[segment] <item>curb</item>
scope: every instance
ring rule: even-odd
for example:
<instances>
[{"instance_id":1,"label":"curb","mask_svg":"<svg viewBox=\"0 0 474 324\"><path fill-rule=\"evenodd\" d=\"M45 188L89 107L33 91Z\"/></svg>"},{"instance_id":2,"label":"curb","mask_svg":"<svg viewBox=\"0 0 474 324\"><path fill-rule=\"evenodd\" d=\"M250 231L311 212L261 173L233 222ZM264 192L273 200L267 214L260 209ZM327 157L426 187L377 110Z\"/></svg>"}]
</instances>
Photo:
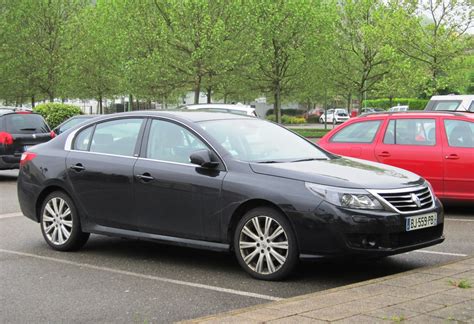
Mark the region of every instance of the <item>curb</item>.
<instances>
[{"instance_id":1,"label":"curb","mask_svg":"<svg viewBox=\"0 0 474 324\"><path fill-rule=\"evenodd\" d=\"M474 259L474 256L469 256L435 265L418 268L395 274L377 278L342 286L320 291L313 293L292 297L279 301L261 304L220 313L201 317L194 319L186 320L178 322L184 324L198 323L206 321L217 320L223 317L236 316L240 314L265 308L271 305L274 307L283 304L297 302L310 298L320 296L369 285L378 283L382 283L386 281L410 275L411 274L423 272L431 269L435 269L467 260Z\"/></svg>"}]
</instances>

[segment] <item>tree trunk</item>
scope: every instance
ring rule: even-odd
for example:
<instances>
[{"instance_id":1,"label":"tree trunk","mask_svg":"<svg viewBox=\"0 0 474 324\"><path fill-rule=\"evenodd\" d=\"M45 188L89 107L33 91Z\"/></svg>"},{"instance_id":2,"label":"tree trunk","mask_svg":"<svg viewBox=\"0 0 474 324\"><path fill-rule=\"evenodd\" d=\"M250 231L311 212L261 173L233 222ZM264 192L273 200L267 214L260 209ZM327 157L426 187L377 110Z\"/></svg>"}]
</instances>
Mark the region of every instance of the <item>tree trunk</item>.
<instances>
[{"instance_id":1,"label":"tree trunk","mask_svg":"<svg viewBox=\"0 0 474 324\"><path fill-rule=\"evenodd\" d=\"M103 101L102 96L99 96L98 101L99 110L99 114L103 114Z\"/></svg>"},{"instance_id":2,"label":"tree trunk","mask_svg":"<svg viewBox=\"0 0 474 324\"><path fill-rule=\"evenodd\" d=\"M49 93L49 100L50 102L54 102L54 95L51 93Z\"/></svg>"},{"instance_id":3,"label":"tree trunk","mask_svg":"<svg viewBox=\"0 0 474 324\"><path fill-rule=\"evenodd\" d=\"M35 107L35 97L34 94L31 98L32 109L33 108Z\"/></svg>"},{"instance_id":4,"label":"tree trunk","mask_svg":"<svg viewBox=\"0 0 474 324\"><path fill-rule=\"evenodd\" d=\"M136 100L137 110L140 110L140 104L138 98Z\"/></svg>"},{"instance_id":5,"label":"tree trunk","mask_svg":"<svg viewBox=\"0 0 474 324\"><path fill-rule=\"evenodd\" d=\"M348 95L347 106L347 110L350 115L351 109L352 99L352 95L350 92Z\"/></svg>"},{"instance_id":6,"label":"tree trunk","mask_svg":"<svg viewBox=\"0 0 474 324\"><path fill-rule=\"evenodd\" d=\"M207 103L209 104L211 103L212 87L208 87L207 90Z\"/></svg>"},{"instance_id":7,"label":"tree trunk","mask_svg":"<svg viewBox=\"0 0 474 324\"><path fill-rule=\"evenodd\" d=\"M280 83L278 82L275 88L274 95L274 111L277 123L281 123L281 94Z\"/></svg>"},{"instance_id":8,"label":"tree trunk","mask_svg":"<svg viewBox=\"0 0 474 324\"><path fill-rule=\"evenodd\" d=\"M224 99L223 97L224 103L225 105L227 102L227 93L224 93Z\"/></svg>"},{"instance_id":9,"label":"tree trunk","mask_svg":"<svg viewBox=\"0 0 474 324\"><path fill-rule=\"evenodd\" d=\"M132 111L133 109L133 95L131 94L129 94L129 98L128 111Z\"/></svg>"},{"instance_id":10,"label":"tree trunk","mask_svg":"<svg viewBox=\"0 0 474 324\"><path fill-rule=\"evenodd\" d=\"M195 80L194 95L194 104L198 104L199 102L200 93L201 83L201 75L197 76Z\"/></svg>"}]
</instances>

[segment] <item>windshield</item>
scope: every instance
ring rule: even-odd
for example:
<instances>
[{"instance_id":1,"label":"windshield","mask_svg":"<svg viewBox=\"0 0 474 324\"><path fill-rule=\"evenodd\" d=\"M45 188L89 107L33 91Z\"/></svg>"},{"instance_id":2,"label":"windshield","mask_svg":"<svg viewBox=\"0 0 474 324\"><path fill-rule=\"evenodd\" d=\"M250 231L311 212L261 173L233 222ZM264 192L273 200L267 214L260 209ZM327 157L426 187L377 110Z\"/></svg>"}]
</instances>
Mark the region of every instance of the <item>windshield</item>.
<instances>
[{"instance_id":1,"label":"windshield","mask_svg":"<svg viewBox=\"0 0 474 324\"><path fill-rule=\"evenodd\" d=\"M242 161L252 162L269 163L287 162L294 161L320 159L329 159L327 154L302 138L284 128L269 122L256 119L234 119L232 120L217 120L200 122L201 127L205 130L216 140L234 157Z\"/></svg>"}]
</instances>

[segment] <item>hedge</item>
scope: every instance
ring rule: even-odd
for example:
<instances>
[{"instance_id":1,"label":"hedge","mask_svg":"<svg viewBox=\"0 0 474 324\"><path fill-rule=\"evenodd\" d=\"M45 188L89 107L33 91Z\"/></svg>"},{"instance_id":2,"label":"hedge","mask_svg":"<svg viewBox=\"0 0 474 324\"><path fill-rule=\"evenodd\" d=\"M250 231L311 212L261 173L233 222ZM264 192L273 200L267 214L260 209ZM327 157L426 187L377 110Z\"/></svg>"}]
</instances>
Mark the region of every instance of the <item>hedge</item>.
<instances>
[{"instance_id":1,"label":"hedge","mask_svg":"<svg viewBox=\"0 0 474 324\"><path fill-rule=\"evenodd\" d=\"M377 108L389 109L393 106L402 105L408 105L410 110L424 110L429 100L425 99L407 98L393 98L391 102L387 97L382 99L365 100L363 103L363 106Z\"/></svg>"},{"instance_id":2,"label":"hedge","mask_svg":"<svg viewBox=\"0 0 474 324\"><path fill-rule=\"evenodd\" d=\"M286 115L282 115L281 117L282 121L282 124L302 124L306 123L306 122L305 118ZM270 115L266 117L266 119L275 122L276 120L276 119L274 115Z\"/></svg>"},{"instance_id":3,"label":"hedge","mask_svg":"<svg viewBox=\"0 0 474 324\"><path fill-rule=\"evenodd\" d=\"M305 112L305 111L297 109L281 109L281 113L282 115L295 116L302 116ZM266 113L266 116L274 115L274 111L273 109L269 109Z\"/></svg>"},{"instance_id":4,"label":"hedge","mask_svg":"<svg viewBox=\"0 0 474 324\"><path fill-rule=\"evenodd\" d=\"M76 115L80 115L82 113L80 108L76 106L59 103L43 103L45 104L40 104L33 108L33 111L43 116L51 128L55 128L64 121L69 118Z\"/></svg>"}]
</instances>

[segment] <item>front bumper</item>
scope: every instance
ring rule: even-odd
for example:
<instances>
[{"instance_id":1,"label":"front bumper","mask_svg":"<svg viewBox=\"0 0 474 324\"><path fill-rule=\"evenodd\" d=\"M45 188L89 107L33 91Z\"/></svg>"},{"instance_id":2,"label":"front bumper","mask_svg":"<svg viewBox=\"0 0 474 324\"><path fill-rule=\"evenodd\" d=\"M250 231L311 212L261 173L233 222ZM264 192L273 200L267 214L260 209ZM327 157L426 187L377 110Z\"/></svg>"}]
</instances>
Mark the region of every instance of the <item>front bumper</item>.
<instances>
[{"instance_id":1,"label":"front bumper","mask_svg":"<svg viewBox=\"0 0 474 324\"><path fill-rule=\"evenodd\" d=\"M350 255L356 256L377 257L401 253L437 244L443 242L444 214L443 207L437 199L433 208L423 212L408 214L401 214L385 211L373 211L347 210L324 202L312 213L294 213L290 217L293 223L297 235L301 258L339 257ZM405 217L427 214L427 213L437 212L437 226L407 232L405 228Z\"/></svg>"}]
</instances>

